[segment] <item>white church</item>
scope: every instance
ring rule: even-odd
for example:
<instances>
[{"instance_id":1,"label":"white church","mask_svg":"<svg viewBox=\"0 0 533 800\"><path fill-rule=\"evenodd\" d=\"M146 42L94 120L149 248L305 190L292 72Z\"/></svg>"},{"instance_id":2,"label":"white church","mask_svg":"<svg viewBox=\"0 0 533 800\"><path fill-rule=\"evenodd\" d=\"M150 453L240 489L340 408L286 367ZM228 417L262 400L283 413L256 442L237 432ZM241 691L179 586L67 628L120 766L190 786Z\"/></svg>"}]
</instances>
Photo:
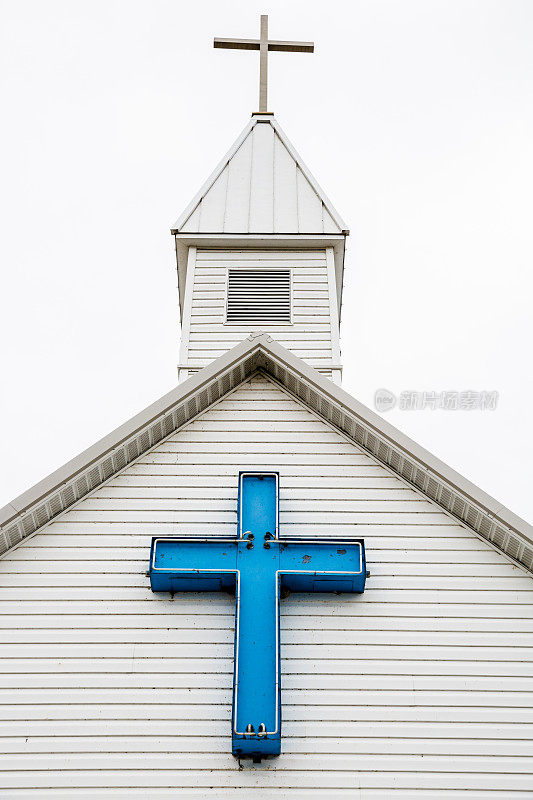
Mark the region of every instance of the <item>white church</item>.
<instances>
[{"instance_id":1,"label":"white church","mask_svg":"<svg viewBox=\"0 0 533 800\"><path fill-rule=\"evenodd\" d=\"M177 387L0 510L0 588L1 800L59 799L272 800L524 800L533 798L533 528L343 390L339 327L348 228L267 107L268 50L312 51L312 43L270 41L264 16L259 40L216 39L215 47L257 49L261 66L259 109L172 229L176 248L182 330Z\"/></svg>"}]
</instances>

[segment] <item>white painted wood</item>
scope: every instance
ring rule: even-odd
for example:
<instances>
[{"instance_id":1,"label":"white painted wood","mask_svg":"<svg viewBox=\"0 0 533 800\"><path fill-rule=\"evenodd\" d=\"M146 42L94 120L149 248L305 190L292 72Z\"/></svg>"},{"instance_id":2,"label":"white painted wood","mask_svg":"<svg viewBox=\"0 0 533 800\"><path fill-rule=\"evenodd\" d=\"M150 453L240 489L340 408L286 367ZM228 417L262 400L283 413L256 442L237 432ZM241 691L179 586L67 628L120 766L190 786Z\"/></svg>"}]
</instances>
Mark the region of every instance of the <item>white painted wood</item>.
<instances>
[{"instance_id":1,"label":"white painted wood","mask_svg":"<svg viewBox=\"0 0 533 800\"><path fill-rule=\"evenodd\" d=\"M256 118L246 128L198 194L174 226L173 231L181 233L291 233L338 234L346 230L346 225L340 218L330 202L275 121L268 117Z\"/></svg>"},{"instance_id":2,"label":"white painted wood","mask_svg":"<svg viewBox=\"0 0 533 800\"><path fill-rule=\"evenodd\" d=\"M136 736L100 737L92 736L80 737L57 737L57 745L65 747L64 752L75 753L87 752L83 745L93 747L104 744L104 752L112 753L143 752L143 743ZM496 756L529 755L527 743L519 742L501 743L490 739L475 743L465 739L460 741L464 748L463 755L482 756ZM149 750L153 753L174 751L178 745L183 751L196 752L203 752L204 745L201 737L194 737L194 731L154 737ZM26 743L19 737L1 737L0 742L4 753L46 753L53 741L51 737L38 737ZM372 754L409 754L420 745L423 740L414 738L408 741L398 740L392 738L374 738L373 743ZM316 739L317 751L329 753L333 744L338 753L360 753L365 752L359 739L345 737L336 739L332 742L330 738ZM427 749L428 754L437 755L454 755L454 742L446 739L442 741L431 741ZM306 736L293 736L292 748L294 753L305 753ZM222 752L224 745L223 739L212 735L209 739L209 746L215 752ZM221 733L224 727L221 723L220 727Z\"/></svg>"},{"instance_id":3,"label":"white painted wood","mask_svg":"<svg viewBox=\"0 0 533 800\"><path fill-rule=\"evenodd\" d=\"M400 480L275 385L259 374L0 560L0 744L3 754L0 781L6 798L159 798L230 798L260 797L419 800L456 797L497 800L531 797L531 740L533 733L533 590L530 577ZM370 574L364 595L355 597L292 595L282 604L283 712L283 755L277 761L241 770L229 754L234 602L228 595L159 596L151 593L146 572L151 534L235 532L238 470L244 466L280 470L282 531L365 536Z\"/></svg>"},{"instance_id":4,"label":"white painted wood","mask_svg":"<svg viewBox=\"0 0 533 800\"><path fill-rule=\"evenodd\" d=\"M183 308L183 315L181 329L181 334L179 358L179 365L187 363L187 358L190 334L192 302L196 259L196 247L189 247L187 272L191 279L186 284ZM184 380L188 377L187 370L180 367L178 370L178 380Z\"/></svg>"},{"instance_id":5,"label":"white painted wood","mask_svg":"<svg viewBox=\"0 0 533 800\"><path fill-rule=\"evenodd\" d=\"M298 167L297 172L298 204L298 229L300 233L305 233L317 231L323 232L322 205L318 197L313 189L300 169Z\"/></svg>"},{"instance_id":6,"label":"white painted wood","mask_svg":"<svg viewBox=\"0 0 533 800\"><path fill-rule=\"evenodd\" d=\"M283 790L292 798L294 789L299 791L298 797L316 796L317 775L308 769L308 759L302 757L299 762L292 759L289 768L272 770L267 768L235 771L233 761L212 759L210 767L205 755L192 761L192 770L180 760L177 765L157 763L135 757L135 767L130 762L129 769L123 771L106 768L65 770L58 766L50 774L44 766L26 773L7 771L3 773L3 784L6 790L18 789L35 786L36 781L49 780L48 775L52 775L57 788L67 789L72 794L74 788L78 797L78 787L101 791L102 787L118 788L125 787L131 798L131 773L141 786L146 786L146 771L150 776L150 798L154 797L153 788L180 787L186 780L189 793L179 795L186 798L212 797L214 782L228 790L223 795L217 787L217 797L235 797L238 789L243 797L253 789L255 795L258 784L271 791ZM461 787L479 791L478 797L492 797L493 790L500 790L506 800L517 795L505 795L505 791L522 791L527 799L531 784L528 774L509 774L506 759L494 765L495 772L479 771L479 761L473 760L471 778L459 765L450 773L450 759L444 758L439 762L421 757L410 759L398 758L393 761L373 762L373 770L368 770L369 758L365 756L344 761L344 768L339 765L340 773L334 769L335 759L330 762L332 769L328 769L328 758L315 760L324 797L332 797L331 789L338 789L339 774L345 776L347 763L357 770L358 782L368 789L379 788L394 775L395 788L410 789L415 779L419 790L426 791L438 784L447 792ZM205 788L205 794L192 793L193 788ZM349 794L337 794L338 797L354 797L353 788ZM395 767L404 764L395 775ZM374 795L358 794L364 798ZM262 797L273 797L267 793ZM425 765L430 771L422 770Z\"/></svg>"},{"instance_id":7,"label":"white painted wood","mask_svg":"<svg viewBox=\"0 0 533 800\"><path fill-rule=\"evenodd\" d=\"M340 365L341 361L340 340L340 323L338 310L339 306L338 302L336 284L334 255L333 248L326 248L326 257L328 281L328 298L331 329L332 359L336 365ZM333 378L334 382L340 384L341 380L341 371L335 371Z\"/></svg>"},{"instance_id":8,"label":"white painted wood","mask_svg":"<svg viewBox=\"0 0 533 800\"><path fill-rule=\"evenodd\" d=\"M236 140L212 173L202 186L199 191L182 213L172 229L173 233L186 230L191 215L199 218L201 202L217 179L239 149L253 127L254 121L250 120ZM198 231L198 227L193 227L192 230Z\"/></svg>"},{"instance_id":9,"label":"white painted wood","mask_svg":"<svg viewBox=\"0 0 533 800\"><path fill-rule=\"evenodd\" d=\"M391 796L390 790L349 788L341 788L329 787L326 796L332 800L360 799L367 800L388 800ZM51 793L39 790L37 794L31 789L11 789L12 797L29 799L36 797L50 799L73 797L70 789L58 789ZM147 797L147 789L123 788L115 787L106 791L106 796L119 800ZM200 788L180 789L180 800L212 800L213 792L210 787ZM174 788L150 787L149 794L150 800L168 800L176 796ZM312 796L318 797L315 787L311 790L296 786L290 789L290 797L296 800L307 800ZM256 797L271 800L274 792L280 796L280 787L260 789L253 785L251 787ZM95 789L86 790L76 788L76 797L82 800L95 800ZM235 797L235 788L217 789L217 799L228 800ZM469 790L465 796L472 800L487 800L487 793L483 790ZM509 800L509 792L490 790L490 800ZM425 798L446 798L450 796L448 790L438 791L426 791ZM409 790L395 789L394 796L398 800L411 800L412 796ZM530 800L531 792L513 791L512 800Z\"/></svg>"},{"instance_id":10,"label":"white painted wood","mask_svg":"<svg viewBox=\"0 0 533 800\"><path fill-rule=\"evenodd\" d=\"M263 260L274 259L285 259L291 261L299 260L308 263L315 261L323 262L323 250L288 250L286 251L263 251ZM238 260L245 261L253 260L254 251L247 250L221 250L220 252L209 250L202 250L198 260L207 263L211 262L216 263L220 260L234 261Z\"/></svg>"},{"instance_id":11,"label":"white painted wood","mask_svg":"<svg viewBox=\"0 0 533 800\"><path fill-rule=\"evenodd\" d=\"M323 227L324 233L333 233L337 230L337 226L335 222L329 213L326 207L323 205L322 209L323 219Z\"/></svg>"},{"instance_id":12,"label":"white painted wood","mask_svg":"<svg viewBox=\"0 0 533 800\"><path fill-rule=\"evenodd\" d=\"M248 230L251 180L251 166L253 139L248 135L233 157L226 168L228 172L227 188L224 211L224 232L242 232Z\"/></svg>"},{"instance_id":13,"label":"white painted wood","mask_svg":"<svg viewBox=\"0 0 533 800\"><path fill-rule=\"evenodd\" d=\"M224 224L224 216L229 170L224 170L214 183L210 190L203 200L199 207L199 218L198 229L206 231L222 231Z\"/></svg>"},{"instance_id":14,"label":"white painted wood","mask_svg":"<svg viewBox=\"0 0 533 800\"><path fill-rule=\"evenodd\" d=\"M347 226L334 207L316 180L283 131L275 118L273 118L272 123L277 134L284 143L288 151L294 159L303 175L305 175L309 183L324 207L328 210L329 215L334 222L337 229L345 234L349 233Z\"/></svg>"},{"instance_id":15,"label":"white painted wood","mask_svg":"<svg viewBox=\"0 0 533 800\"><path fill-rule=\"evenodd\" d=\"M294 233L298 231L298 202L296 178L297 165L276 133L274 141L273 168L273 178L274 182L273 189L275 199L274 208L274 230L284 233Z\"/></svg>"},{"instance_id":16,"label":"white painted wood","mask_svg":"<svg viewBox=\"0 0 533 800\"><path fill-rule=\"evenodd\" d=\"M227 268L258 269L291 269L292 287L292 324L261 324L260 328L304 360L330 377L334 370L336 381L340 375L340 352L338 344L338 317L335 278L331 275L333 251L328 256L325 250L311 251L231 251L197 250L194 270L189 270L188 288L193 285L192 293L184 300L190 307L190 325L186 342L180 356L180 365L190 371L200 369L235 345L257 328L257 324L230 324L225 321L226 312ZM254 212L258 225L264 224L259 220L272 211L268 200L264 206L258 199ZM257 180L266 181L263 162L259 161L253 167ZM258 126L252 142L259 134L263 127Z\"/></svg>"},{"instance_id":17,"label":"white painted wood","mask_svg":"<svg viewBox=\"0 0 533 800\"><path fill-rule=\"evenodd\" d=\"M197 206L187 220L183 227L183 232L199 232L200 222L201 206Z\"/></svg>"},{"instance_id":18,"label":"white painted wood","mask_svg":"<svg viewBox=\"0 0 533 800\"><path fill-rule=\"evenodd\" d=\"M256 125L253 131L253 144L250 182L251 180L249 218L249 232L265 232L273 230L274 220L274 135L274 131L270 123L262 123Z\"/></svg>"}]
</instances>

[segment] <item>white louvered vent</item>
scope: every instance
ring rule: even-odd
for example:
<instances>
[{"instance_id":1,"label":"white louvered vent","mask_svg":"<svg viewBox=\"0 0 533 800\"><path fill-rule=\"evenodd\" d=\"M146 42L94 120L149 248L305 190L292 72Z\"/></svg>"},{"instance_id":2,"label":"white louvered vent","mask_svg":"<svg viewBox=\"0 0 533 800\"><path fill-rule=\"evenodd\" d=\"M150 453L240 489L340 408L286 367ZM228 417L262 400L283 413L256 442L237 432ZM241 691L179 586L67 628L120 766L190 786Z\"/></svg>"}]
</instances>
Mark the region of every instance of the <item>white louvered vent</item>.
<instances>
[{"instance_id":1,"label":"white louvered vent","mask_svg":"<svg viewBox=\"0 0 533 800\"><path fill-rule=\"evenodd\" d=\"M291 269L230 269L228 271L228 287L226 320L231 323L270 324L285 324L291 322Z\"/></svg>"}]
</instances>

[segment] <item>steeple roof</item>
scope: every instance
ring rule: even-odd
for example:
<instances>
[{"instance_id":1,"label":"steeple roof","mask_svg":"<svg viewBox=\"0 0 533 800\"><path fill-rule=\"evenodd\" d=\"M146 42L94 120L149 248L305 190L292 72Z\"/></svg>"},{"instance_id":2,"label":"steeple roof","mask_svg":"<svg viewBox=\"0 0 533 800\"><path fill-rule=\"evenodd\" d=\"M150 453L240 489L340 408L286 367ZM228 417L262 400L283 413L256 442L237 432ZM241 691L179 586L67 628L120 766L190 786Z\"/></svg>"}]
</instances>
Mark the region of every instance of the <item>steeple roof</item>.
<instances>
[{"instance_id":1,"label":"steeple roof","mask_svg":"<svg viewBox=\"0 0 533 800\"><path fill-rule=\"evenodd\" d=\"M254 114L251 120L212 174L172 228L172 233L269 234L348 234L347 227L278 124L272 114Z\"/></svg>"}]
</instances>

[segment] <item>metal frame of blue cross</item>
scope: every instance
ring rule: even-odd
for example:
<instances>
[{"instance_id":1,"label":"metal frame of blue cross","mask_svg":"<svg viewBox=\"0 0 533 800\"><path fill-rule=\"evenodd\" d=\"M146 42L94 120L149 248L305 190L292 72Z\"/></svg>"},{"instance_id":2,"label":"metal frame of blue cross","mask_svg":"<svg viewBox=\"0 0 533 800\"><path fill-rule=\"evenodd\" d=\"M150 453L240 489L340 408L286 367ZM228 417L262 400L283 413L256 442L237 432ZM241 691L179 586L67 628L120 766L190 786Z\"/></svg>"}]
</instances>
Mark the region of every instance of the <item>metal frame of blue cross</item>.
<instances>
[{"instance_id":1,"label":"metal frame of blue cross","mask_svg":"<svg viewBox=\"0 0 533 800\"><path fill-rule=\"evenodd\" d=\"M150 564L151 587L154 592L211 591L236 591L232 728L232 753L238 757L251 757L255 761L281 753L281 670L280 647L280 598L282 590L308 592L360 593L364 591L366 575L364 541L360 539L279 537L279 474L271 472L240 472L239 477L238 512L238 533L237 537L209 536L153 537Z\"/></svg>"}]
</instances>

